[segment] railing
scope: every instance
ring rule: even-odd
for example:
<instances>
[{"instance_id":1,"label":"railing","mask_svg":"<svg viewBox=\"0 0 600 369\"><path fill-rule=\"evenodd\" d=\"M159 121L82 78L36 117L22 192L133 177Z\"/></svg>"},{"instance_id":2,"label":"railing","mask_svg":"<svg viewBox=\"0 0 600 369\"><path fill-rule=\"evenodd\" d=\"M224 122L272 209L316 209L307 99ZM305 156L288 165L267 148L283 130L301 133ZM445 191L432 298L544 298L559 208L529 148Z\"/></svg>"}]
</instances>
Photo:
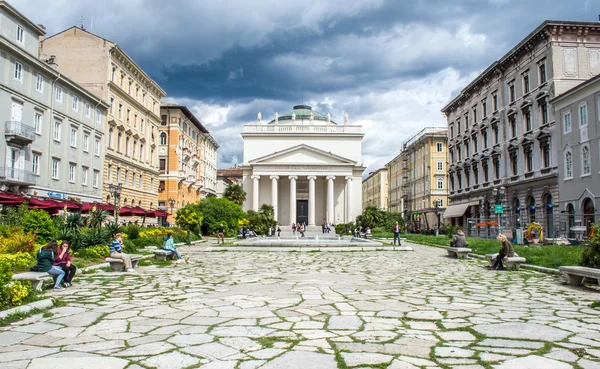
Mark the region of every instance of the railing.
<instances>
[{"instance_id":1,"label":"railing","mask_svg":"<svg viewBox=\"0 0 600 369\"><path fill-rule=\"evenodd\" d=\"M291 133L289 134L298 133L361 133L361 126L353 125L331 125L333 124L325 125L305 125L273 124L267 125L244 125L244 133Z\"/></svg>"},{"instance_id":2,"label":"railing","mask_svg":"<svg viewBox=\"0 0 600 369\"><path fill-rule=\"evenodd\" d=\"M30 171L25 170L16 168L8 167L0 167L0 181L28 184L35 184L36 180L36 176Z\"/></svg>"},{"instance_id":3,"label":"railing","mask_svg":"<svg viewBox=\"0 0 600 369\"><path fill-rule=\"evenodd\" d=\"M30 140L34 140L35 136L35 132L34 127L27 125L17 121L5 121L5 135L15 135L26 138Z\"/></svg>"}]
</instances>

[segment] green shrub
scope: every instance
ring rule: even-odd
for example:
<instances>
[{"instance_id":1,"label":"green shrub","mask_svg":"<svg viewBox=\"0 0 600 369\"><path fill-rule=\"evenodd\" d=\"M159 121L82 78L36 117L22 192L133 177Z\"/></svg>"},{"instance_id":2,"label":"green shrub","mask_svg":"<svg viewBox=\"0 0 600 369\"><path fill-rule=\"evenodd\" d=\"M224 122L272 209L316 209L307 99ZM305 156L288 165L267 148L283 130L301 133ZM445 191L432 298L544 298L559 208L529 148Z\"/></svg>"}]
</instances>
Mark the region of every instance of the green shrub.
<instances>
[{"instance_id":1,"label":"green shrub","mask_svg":"<svg viewBox=\"0 0 600 369\"><path fill-rule=\"evenodd\" d=\"M140 231L140 227L138 225L134 224L130 224L123 228L124 233L126 234L128 239L133 240L139 238Z\"/></svg>"},{"instance_id":2,"label":"green shrub","mask_svg":"<svg viewBox=\"0 0 600 369\"><path fill-rule=\"evenodd\" d=\"M203 217L201 228L201 234L206 235L215 235L221 223L223 223L227 230L227 236L233 236L237 234L238 224L238 220L245 218L245 216L241 206L236 204L230 200L224 198L208 197L210 198L203 199L197 204L195 205L200 213Z\"/></svg>"},{"instance_id":3,"label":"green shrub","mask_svg":"<svg viewBox=\"0 0 600 369\"><path fill-rule=\"evenodd\" d=\"M5 206L0 210L0 223L5 225L14 227L16 226L20 226L24 215L28 210L28 203L24 203L17 207Z\"/></svg>"},{"instance_id":4,"label":"green shrub","mask_svg":"<svg viewBox=\"0 0 600 369\"><path fill-rule=\"evenodd\" d=\"M26 232L34 232L37 236L39 242L46 242L54 238L58 234L58 229L49 214L45 210L37 209L26 211L22 219L21 224L22 229Z\"/></svg>"},{"instance_id":5,"label":"green shrub","mask_svg":"<svg viewBox=\"0 0 600 369\"><path fill-rule=\"evenodd\" d=\"M109 256L110 252L109 246L103 245L97 245L81 249L79 251L75 252L74 256L79 257L85 259L91 260L103 258Z\"/></svg>"},{"instance_id":6,"label":"green shrub","mask_svg":"<svg viewBox=\"0 0 600 369\"><path fill-rule=\"evenodd\" d=\"M28 269L33 259L32 255L25 253L18 253L14 254L0 254L0 307L4 307L17 305L31 293L31 288L27 289L27 285L23 283L11 283L11 280L14 270L19 270ZM24 291L28 291L27 295Z\"/></svg>"},{"instance_id":7,"label":"green shrub","mask_svg":"<svg viewBox=\"0 0 600 369\"><path fill-rule=\"evenodd\" d=\"M584 250L581 256L581 265L585 267L596 268L600 268L600 225L593 225L593 236L588 238L584 243Z\"/></svg>"},{"instance_id":8,"label":"green shrub","mask_svg":"<svg viewBox=\"0 0 600 369\"><path fill-rule=\"evenodd\" d=\"M133 254L138 252L138 247L134 244L132 240L124 239L123 240L123 251L126 253Z\"/></svg>"},{"instance_id":9,"label":"green shrub","mask_svg":"<svg viewBox=\"0 0 600 369\"><path fill-rule=\"evenodd\" d=\"M0 236L0 254L10 254L25 253L29 254L33 256L35 251L35 246L36 236L32 232L26 233L20 228L12 228L12 232L5 233L3 232Z\"/></svg>"}]
</instances>

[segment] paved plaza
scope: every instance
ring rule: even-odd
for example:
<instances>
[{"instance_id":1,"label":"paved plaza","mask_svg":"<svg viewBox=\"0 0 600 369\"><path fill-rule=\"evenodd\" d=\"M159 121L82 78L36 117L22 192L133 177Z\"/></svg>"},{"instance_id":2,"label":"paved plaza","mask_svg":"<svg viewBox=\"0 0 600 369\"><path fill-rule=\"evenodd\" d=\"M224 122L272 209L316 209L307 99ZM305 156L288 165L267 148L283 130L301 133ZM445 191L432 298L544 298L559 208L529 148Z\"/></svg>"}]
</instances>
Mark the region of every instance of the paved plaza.
<instances>
[{"instance_id":1,"label":"paved plaza","mask_svg":"<svg viewBox=\"0 0 600 369\"><path fill-rule=\"evenodd\" d=\"M404 369L427 368L537 368L541 369L600 368L600 311L589 307L600 295L595 290L562 285L558 277L525 270L514 272L487 271L481 261L448 259L444 250L411 244L415 252L300 253L296 252L203 252L198 245L182 252L191 254L193 263L165 266L154 265L140 268L137 274L99 272L75 277L77 285L58 296L69 304L49 311L53 314L37 315L0 329L0 368L118 368L288 369L373 368Z\"/></svg>"}]
</instances>

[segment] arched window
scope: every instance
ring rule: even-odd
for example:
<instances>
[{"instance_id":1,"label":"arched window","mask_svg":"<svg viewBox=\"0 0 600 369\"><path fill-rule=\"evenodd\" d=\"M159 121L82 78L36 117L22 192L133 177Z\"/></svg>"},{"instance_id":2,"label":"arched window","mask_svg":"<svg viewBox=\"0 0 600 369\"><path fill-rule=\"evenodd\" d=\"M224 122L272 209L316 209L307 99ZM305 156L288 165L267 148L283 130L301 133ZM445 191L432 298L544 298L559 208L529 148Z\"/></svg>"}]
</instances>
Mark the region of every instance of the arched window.
<instances>
[{"instance_id":1,"label":"arched window","mask_svg":"<svg viewBox=\"0 0 600 369\"><path fill-rule=\"evenodd\" d=\"M582 175L588 175L591 173L590 156L590 151L589 146L585 145L582 148Z\"/></svg>"},{"instance_id":2,"label":"arched window","mask_svg":"<svg viewBox=\"0 0 600 369\"><path fill-rule=\"evenodd\" d=\"M567 151L565 154L565 172L564 174L566 179L572 178L573 176L573 162L572 155L571 151Z\"/></svg>"},{"instance_id":3,"label":"arched window","mask_svg":"<svg viewBox=\"0 0 600 369\"><path fill-rule=\"evenodd\" d=\"M167 134L164 132L163 131L160 135L160 144L162 145L166 145L167 143Z\"/></svg>"},{"instance_id":4,"label":"arched window","mask_svg":"<svg viewBox=\"0 0 600 369\"><path fill-rule=\"evenodd\" d=\"M443 178L439 177L438 179L437 177L437 189L441 189L440 190L444 188Z\"/></svg>"}]
</instances>

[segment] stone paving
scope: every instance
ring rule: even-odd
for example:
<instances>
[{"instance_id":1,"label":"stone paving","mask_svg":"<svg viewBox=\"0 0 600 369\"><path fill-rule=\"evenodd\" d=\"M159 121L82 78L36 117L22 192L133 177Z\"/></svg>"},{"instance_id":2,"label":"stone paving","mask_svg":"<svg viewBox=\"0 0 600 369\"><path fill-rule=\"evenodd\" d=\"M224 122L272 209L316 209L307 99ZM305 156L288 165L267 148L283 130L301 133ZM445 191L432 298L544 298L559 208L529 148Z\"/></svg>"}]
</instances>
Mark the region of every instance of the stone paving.
<instances>
[{"instance_id":1,"label":"stone paving","mask_svg":"<svg viewBox=\"0 0 600 369\"><path fill-rule=\"evenodd\" d=\"M68 305L50 310L51 314L37 315L0 329L0 368L136 368L273 369L386 368L390 369L479 368L585 369L600 368L600 311L589 306L599 297L596 290L561 285L558 277L525 270L514 272L487 271L482 261L449 259L444 250L412 244L415 252L304 253L203 252L199 246L191 247L192 264L141 267L138 274L100 272L75 277L76 286L59 295Z\"/></svg>"}]
</instances>

